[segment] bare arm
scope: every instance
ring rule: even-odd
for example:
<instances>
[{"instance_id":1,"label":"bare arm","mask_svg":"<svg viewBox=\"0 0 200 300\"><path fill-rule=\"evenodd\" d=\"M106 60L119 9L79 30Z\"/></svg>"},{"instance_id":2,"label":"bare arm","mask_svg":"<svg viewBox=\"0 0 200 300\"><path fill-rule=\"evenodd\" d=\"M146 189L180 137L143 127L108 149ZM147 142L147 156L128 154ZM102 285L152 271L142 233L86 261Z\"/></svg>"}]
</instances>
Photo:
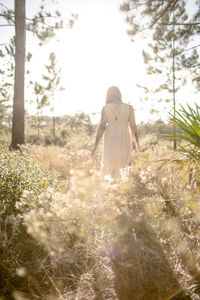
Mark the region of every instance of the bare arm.
<instances>
[{"instance_id":1,"label":"bare arm","mask_svg":"<svg viewBox=\"0 0 200 300\"><path fill-rule=\"evenodd\" d=\"M129 123L133 137L135 142L136 150L138 152L140 152L139 139L138 140L137 127L135 121L135 116L134 111L132 106L130 104L129 109L130 109L129 112Z\"/></svg>"},{"instance_id":2,"label":"bare arm","mask_svg":"<svg viewBox=\"0 0 200 300\"><path fill-rule=\"evenodd\" d=\"M105 118L104 108L103 107L101 114L101 119L100 124L98 128L96 138L94 147L92 151L92 155L94 155L98 146L100 142L106 127L106 124L107 122Z\"/></svg>"}]
</instances>

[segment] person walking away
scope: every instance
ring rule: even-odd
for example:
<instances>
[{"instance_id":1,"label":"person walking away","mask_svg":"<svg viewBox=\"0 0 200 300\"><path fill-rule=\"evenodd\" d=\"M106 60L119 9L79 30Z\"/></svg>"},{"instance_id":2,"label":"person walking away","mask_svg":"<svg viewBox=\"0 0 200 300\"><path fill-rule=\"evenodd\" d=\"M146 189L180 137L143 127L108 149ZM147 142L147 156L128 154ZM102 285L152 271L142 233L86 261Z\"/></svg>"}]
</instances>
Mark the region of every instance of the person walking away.
<instances>
[{"instance_id":1,"label":"person walking away","mask_svg":"<svg viewBox=\"0 0 200 300\"><path fill-rule=\"evenodd\" d=\"M101 115L101 119L100 124L98 128L94 147L91 154L95 157L96 150L104 134L103 150L102 163L102 176L109 175L113 179L119 179L125 169L129 167L131 159L132 147L132 137L134 140L137 153L140 152L140 149L137 132L137 128L135 120L134 110L132 106L122 102L122 96L120 91L118 87L113 86L108 89L106 96L106 103L102 110Z\"/></svg>"}]
</instances>

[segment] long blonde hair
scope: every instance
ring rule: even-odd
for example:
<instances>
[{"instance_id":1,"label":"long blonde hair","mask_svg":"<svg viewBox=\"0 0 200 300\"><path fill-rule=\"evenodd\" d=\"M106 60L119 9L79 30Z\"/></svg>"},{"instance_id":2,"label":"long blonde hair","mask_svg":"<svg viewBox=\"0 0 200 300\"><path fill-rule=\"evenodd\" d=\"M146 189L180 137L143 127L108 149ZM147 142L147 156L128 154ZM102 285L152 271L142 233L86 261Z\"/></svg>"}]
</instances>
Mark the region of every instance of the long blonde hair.
<instances>
[{"instance_id":1,"label":"long blonde hair","mask_svg":"<svg viewBox=\"0 0 200 300\"><path fill-rule=\"evenodd\" d=\"M108 90L106 96L106 104L113 103L122 103L122 96L120 91L118 87L114 86L111 86Z\"/></svg>"}]
</instances>

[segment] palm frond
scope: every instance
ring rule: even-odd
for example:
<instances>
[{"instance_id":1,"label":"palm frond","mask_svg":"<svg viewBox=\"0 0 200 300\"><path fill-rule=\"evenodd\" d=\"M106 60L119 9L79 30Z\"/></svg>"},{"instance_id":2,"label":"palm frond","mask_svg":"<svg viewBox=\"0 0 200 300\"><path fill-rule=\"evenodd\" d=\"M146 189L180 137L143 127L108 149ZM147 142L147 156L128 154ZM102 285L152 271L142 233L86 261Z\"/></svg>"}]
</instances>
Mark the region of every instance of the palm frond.
<instances>
[{"instance_id":1,"label":"palm frond","mask_svg":"<svg viewBox=\"0 0 200 300\"><path fill-rule=\"evenodd\" d=\"M158 169L160 169L166 166L172 166L172 173L179 172L185 169L184 176L184 180L188 177L190 182L193 179L196 184L197 188L200 187L200 125L200 109L199 105L195 104L195 108L190 107L187 103L187 108L183 108L182 104L180 110L175 110L175 116L170 113L169 116L169 122L172 127L168 127L168 133L163 134L163 136L180 141L186 142L184 145L180 143L180 144L176 151L180 153L183 153L183 157L179 158L171 159L167 159L163 160Z\"/></svg>"},{"instance_id":2,"label":"palm frond","mask_svg":"<svg viewBox=\"0 0 200 300\"><path fill-rule=\"evenodd\" d=\"M164 135L171 139L182 140L189 142L190 145L196 146L200 148L200 108L196 103L195 105L195 109L191 108L188 104L187 107L187 111L181 104L181 109L179 110L175 110L175 116L171 114L169 114L169 121L170 123L173 127L177 128L177 132L173 132L173 131L170 127L169 129L169 133L168 133Z\"/></svg>"}]
</instances>

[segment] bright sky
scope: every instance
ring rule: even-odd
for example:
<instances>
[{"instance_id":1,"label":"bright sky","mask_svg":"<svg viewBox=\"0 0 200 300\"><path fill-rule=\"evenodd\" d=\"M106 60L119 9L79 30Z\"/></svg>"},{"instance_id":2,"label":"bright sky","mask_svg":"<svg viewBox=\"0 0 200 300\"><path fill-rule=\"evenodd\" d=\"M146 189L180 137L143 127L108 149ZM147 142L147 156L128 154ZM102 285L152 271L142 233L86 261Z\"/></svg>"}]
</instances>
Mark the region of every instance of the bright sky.
<instances>
[{"instance_id":1,"label":"bright sky","mask_svg":"<svg viewBox=\"0 0 200 300\"><path fill-rule=\"evenodd\" d=\"M146 122L154 117L149 113L150 107L147 102L141 103L142 90L137 87L136 83L143 85L146 79L145 68L141 53L146 41L134 43L130 41L130 37L125 33L128 26L124 21L125 16L120 12L119 7L123 0L60 0L52 2L51 0L44 0L44 3L50 8L60 10L66 21L69 20L71 13L78 13L78 19L72 29L66 28L59 32L57 40L52 40L42 47L38 47L36 40L33 36L27 33L27 50L34 54L30 64L31 73L36 80L40 81L44 72L44 64L48 64L48 57L51 52L55 52L58 61L58 65L62 67L62 86L67 90L61 95L57 95L56 102L56 114L71 114L80 111L87 113L99 113L105 102L106 91L112 85L117 85L120 89L122 93L123 101L132 104L136 111L136 122L142 121ZM37 0L26 0L26 13L28 18L32 17L37 10L41 1ZM13 7L14 0L3 0L1 1L5 6ZM29 89L26 93L26 98L34 98Z\"/></svg>"},{"instance_id":2,"label":"bright sky","mask_svg":"<svg viewBox=\"0 0 200 300\"><path fill-rule=\"evenodd\" d=\"M119 10L119 6L122 0L75 0L67 1L59 0L57 6L60 11L69 18L71 12L76 12L79 16L73 29L65 29L58 34L58 41L51 41L48 45L48 51L55 51L58 60L58 64L62 67L62 84L65 88L64 97L56 102L59 104L56 108L57 113L72 113L76 111L83 111L87 113L100 112L104 104L107 89L112 85L116 85L120 88L124 102L129 102L137 109L141 108L141 104L139 100L139 94L140 90L136 87L136 82L143 78L144 68L141 53L141 49L137 48L130 40L126 33L126 25L124 21L124 16ZM38 56L42 62L47 58L47 47L43 47L39 51ZM33 58L33 65L35 65L35 59Z\"/></svg>"}]
</instances>

